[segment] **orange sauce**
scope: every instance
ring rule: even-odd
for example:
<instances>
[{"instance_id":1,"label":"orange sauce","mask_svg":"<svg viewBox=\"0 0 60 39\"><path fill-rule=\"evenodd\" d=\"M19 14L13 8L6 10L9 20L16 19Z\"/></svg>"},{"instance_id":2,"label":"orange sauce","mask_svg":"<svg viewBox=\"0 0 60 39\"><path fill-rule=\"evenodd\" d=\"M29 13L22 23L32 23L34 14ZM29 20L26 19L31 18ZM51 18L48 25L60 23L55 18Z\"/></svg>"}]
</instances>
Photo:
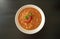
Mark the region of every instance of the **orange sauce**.
<instances>
[{"instance_id":1,"label":"orange sauce","mask_svg":"<svg viewBox=\"0 0 60 39\"><path fill-rule=\"evenodd\" d=\"M22 27L27 30L32 30L37 28L40 24L42 19L41 16L40 12L36 9L34 8L28 7L30 8L26 8L21 11L18 17L18 21L21 26ZM27 15L31 13L32 15L26 18L29 18L27 19L26 20L25 16L29 16ZM26 21L26 22L25 23L25 21Z\"/></svg>"}]
</instances>

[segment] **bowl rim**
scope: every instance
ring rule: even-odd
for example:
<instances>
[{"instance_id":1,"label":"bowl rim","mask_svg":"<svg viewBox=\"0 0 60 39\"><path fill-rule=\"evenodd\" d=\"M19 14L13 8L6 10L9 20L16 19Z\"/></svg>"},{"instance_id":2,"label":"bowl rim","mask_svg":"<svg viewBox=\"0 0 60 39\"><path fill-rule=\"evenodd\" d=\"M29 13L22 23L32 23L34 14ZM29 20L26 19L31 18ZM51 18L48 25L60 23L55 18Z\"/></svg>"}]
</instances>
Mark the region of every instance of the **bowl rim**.
<instances>
[{"instance_id":1,"label":"bowl rim","mask_svg":"<svg viewBox=\"0 0 60 39\"><path fill-rule=\"evenodd\" d=\"M21 7L20 7L16 13L15 18L15 23L18 29L22 32L26 34L34 34L40 31L43 27L45 23L45 17L44 13L41 8L35 5L31 4L26 4L28 5L25 5ZM18 16L20 13L18 12L20 12L24 9L28 7L31 7L36 9L40 12L42 19L41 24L35 29L31 30L27 30L21 27L21 26L18 22Z\"/></svg>"}]
</instances>

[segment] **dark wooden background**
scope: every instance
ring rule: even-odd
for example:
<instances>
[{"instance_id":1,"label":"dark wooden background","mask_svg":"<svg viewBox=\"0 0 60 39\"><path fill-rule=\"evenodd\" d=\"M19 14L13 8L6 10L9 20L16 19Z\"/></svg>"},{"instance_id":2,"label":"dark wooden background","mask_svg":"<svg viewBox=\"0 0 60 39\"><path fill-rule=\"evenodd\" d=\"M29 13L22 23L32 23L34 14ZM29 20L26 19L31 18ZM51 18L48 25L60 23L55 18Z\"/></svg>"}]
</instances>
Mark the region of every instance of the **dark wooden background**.
<instances>
[{"instance_id":1,"label":"dark wooden background","mask_svg":"<svg viewBox=\"0 0 60 39\"><path fill-rule=\"evenodd\" d=\"M60 37L59 38L60 34L60 1L58 0L0 0L0 39L59 39ZM23 33L18 30L15 24L15 15L17 11L21 6L25 5L26 4L33 4L39 6L43 11L45 15L46 19L46 20L45 24L41 31L37 33L32 35L28 35Z\"/></svg>"}]
</instances>

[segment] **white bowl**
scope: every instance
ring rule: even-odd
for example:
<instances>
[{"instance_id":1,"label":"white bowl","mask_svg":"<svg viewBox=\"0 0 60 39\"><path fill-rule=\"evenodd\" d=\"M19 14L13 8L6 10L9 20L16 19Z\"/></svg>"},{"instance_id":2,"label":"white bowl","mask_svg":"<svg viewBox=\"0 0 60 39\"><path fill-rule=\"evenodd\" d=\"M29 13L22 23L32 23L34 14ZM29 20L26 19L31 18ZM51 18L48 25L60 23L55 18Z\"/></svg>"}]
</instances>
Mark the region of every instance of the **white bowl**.
<instances>
[{"instance_id":1,"label":"white bowl","mask_svg":"<svg viewBox=\"0 0 60 39\"><path fill-rule=\"evenodd\" d=\"M29 4L27 5L25 5L20 8L17 12L15 16L15 23L18 29L22 32L26 34L34 34L38 32L43 28L45 21L45 16L43 11L42 10L42 9L35 5ZM18 16L20 13L18 12L20 12L24 9L28 7L31 7L37 9L40 13L42 17L42 19L41 23L36 29L32 30L27 30L21 27L21 26L18 21Z\"/></svg>"}]
</instances>

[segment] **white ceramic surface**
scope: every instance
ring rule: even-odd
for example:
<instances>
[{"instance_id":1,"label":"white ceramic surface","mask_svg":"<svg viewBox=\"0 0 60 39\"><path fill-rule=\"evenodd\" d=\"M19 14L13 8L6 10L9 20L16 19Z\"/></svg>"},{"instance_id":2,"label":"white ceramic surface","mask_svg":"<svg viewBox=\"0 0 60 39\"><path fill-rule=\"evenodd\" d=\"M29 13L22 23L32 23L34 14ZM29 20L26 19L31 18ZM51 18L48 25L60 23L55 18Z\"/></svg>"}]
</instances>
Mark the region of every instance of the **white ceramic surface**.
<instances>
[{"instance_id":1,"label":"white ceramic surface","mask_svg":"<svg viewBox=\"0 0 60 39\"><path fill-rule=\"evenodd\" d=\"M18 29L22 32L26 34L34 34L38 32L43 28L45 21L45 17L44 13L41 8L35 5L29 4L27 5L25 5L20 8L19 9L16 14L15 17L15 23ZM31 7L37 9L40 13L42 17L42 19L41 23L36 29L32 30L27 30L21 27L21 26L18 21L18 16L20 13L18 12L20 12L24 9L28 7Z\"/></svg>"}]
</instances>

